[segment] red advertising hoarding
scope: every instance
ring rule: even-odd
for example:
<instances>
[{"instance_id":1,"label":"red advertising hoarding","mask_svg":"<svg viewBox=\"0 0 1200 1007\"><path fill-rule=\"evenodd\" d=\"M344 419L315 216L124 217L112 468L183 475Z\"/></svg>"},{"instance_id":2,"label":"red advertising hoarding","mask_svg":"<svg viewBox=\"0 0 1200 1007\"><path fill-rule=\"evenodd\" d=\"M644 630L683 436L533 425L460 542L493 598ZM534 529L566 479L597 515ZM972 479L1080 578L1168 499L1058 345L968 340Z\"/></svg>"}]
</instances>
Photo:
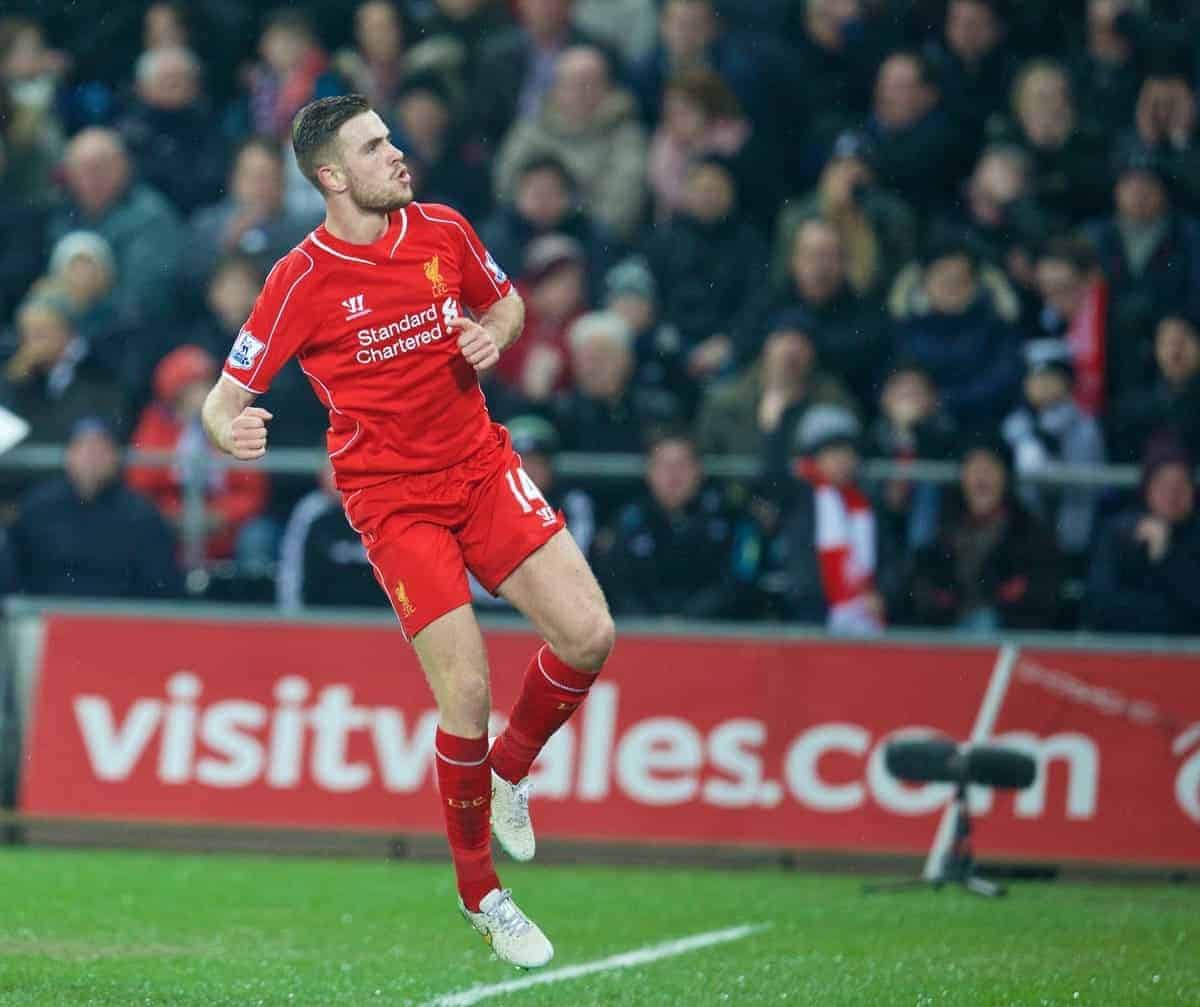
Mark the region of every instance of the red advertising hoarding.
<instances>
[{"instance_id":1,"label":"red advertising hoarding","mask_svg":"<svg viewBox=\"0 0 1200 1007\"><path fill-rule=\"evenodd\" d=\"M1038 783L1020 794L975 793L979 842L989 855L1200 866L1200 657L1021 650L1005 665L996 649L749 639L625 636L580 713L555 737L535 768L537 828L543 837L921 853L928 849L949 796L946 785L907 786L886 774L882 745L897 733L939 731L964 740L977 730L986 693L999 702L987 713L991 739L1019 744L1039 757ZM388 627L302 625L49 615L22 777L21 810L35 815L422 832L441 831L432 757L436 712L410 647ZM500 728L537 641L528 633L488 633L493 673L493 733Z\"/></svg>"}]
</instances>

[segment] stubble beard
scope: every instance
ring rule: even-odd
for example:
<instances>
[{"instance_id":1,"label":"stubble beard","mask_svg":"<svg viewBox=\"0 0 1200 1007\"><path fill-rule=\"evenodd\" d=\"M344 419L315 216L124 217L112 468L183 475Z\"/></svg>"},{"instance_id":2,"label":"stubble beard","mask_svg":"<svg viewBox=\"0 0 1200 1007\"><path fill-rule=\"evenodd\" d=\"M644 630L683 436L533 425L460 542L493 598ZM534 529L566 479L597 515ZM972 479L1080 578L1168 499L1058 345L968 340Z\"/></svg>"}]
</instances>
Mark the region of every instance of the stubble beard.
<instances>
[{"instance_id":1,"label":"stubble beard","mask_svg":"<svg viewBox=\"0 0 1200 1007\"><path fill-rule=\"evenodd\" d=\"M359 209L365 212L375 212L390 213L402 209L411 203L414 197L411 186L403 187L395 182L395 187L385 190L352 186L350 192L352 200Z\"/></svg>"}]
</instances>

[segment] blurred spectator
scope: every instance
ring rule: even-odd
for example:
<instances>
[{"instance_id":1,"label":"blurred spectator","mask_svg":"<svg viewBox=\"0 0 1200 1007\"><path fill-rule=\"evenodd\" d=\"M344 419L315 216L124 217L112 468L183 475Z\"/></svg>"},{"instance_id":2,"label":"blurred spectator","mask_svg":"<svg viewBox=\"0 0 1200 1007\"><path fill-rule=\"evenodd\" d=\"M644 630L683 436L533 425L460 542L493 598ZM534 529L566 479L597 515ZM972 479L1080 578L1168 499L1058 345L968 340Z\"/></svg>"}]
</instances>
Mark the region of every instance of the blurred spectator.
<instances>
[{"instance_id":1,"label":"blurred spectator","mask_svg":"<svg viewBox=\"0 0 1200 1007\"><path fill-rule=\"evenodd\" d=\"M334 69L350 86L353 91L365 95L376 109L389 109L398 97L406 69L406 33L404 16L394 0L365 0L355 7L353 23L354 47L341 50L334 57Z\"/></svg>"},{"instance_id":2,"label":"blurred spectator","mask_svg":"<svg viewBox=\"0 0 1200 1007\"><path fill-rule=\"evenodd\" d=\"M1106 157L1105 138L1080 119L1067 73L1059 63L1038 58L1022 67L1013 85L1012 120L998 123L990 131L992 141L1016 143L1027 151L1033 162L1033 195L1041 207L1057 217L1076 224L1104 210L1108 201L1108 190L1102 166Z\"/></svg>"},{"instance_id":3,"label":"blurred spectator","mask_svg":"<svg viewBox=\"0 0 1200 1007\"><path fill-rule=\"evenodd\" d=\"M197 290L207 283L214 267L222 256L238 253L254 256L265 268L271 266L304 238L321 219L289 211L284 204L284 156L280 145L268 138L252 136L241 143L235 154L228 184L228 193L224 199L193 214L189 224L184 264L186 279Z\"/></svg>"},{"instance_id":4,"label":"blurred spectator","mask_svg":"<svg viewBox=\"0 0 1200 1007\"><path fill-rule=\"evenodd\" d=\"M516 264L524 262L530 243L538 236L557 233L572 237L584 249L588 264L589 288L596 296L601 291L604 274L614 260L616 242L611 232L579 205L579 196L574 181L562 160L552 155L538 155L518 167L514 192L511 200L504 201L480 227L481 238L498 262Z\"/></svg>"},{"instance_id":5,"label":"blurred spectator","mask_svg":"<svg viewBox=\"0 0 1200 1007\"><path fill-rule=\"evenodd\" d=\"M945 504L935 542L915 555L903 598L895 599L907 608L906 616L920 626L949 626L976 632L1054 627L1058 596L1059 561L1053 540L1014 494L1011 454L1002 439L975 437L963 454L960 487Z\"/></svg>"},{"instance_id":6,"label":"blurred spectator","mask_svg":"<svg viewBox=\"0 0 1200 1007\"><path fill-rule=\"evenodd\" d=\"M870 401L874 399L874 384L886 356L883 329L876 304L855 295L846 275L846 250L839 231L824 219L807 219L797 229L792 248L788 281L782 285L759 284L757 293L737 325L734 350L739 363L754 357L761 348L769 319L785 308L802 307L811 319L808 331L819 359L830 372L845 381L859 400Z\"/></svg>"},{"instance_id":7,"label":"blurred spectator","mask_svg":"<svg viewBox=\"0 0 1200 1007\"><path fill-rule=\"evenodd\" d=\"M968 131L977 144L988 118L1005 111L1015 70L1012 49L1006 45L1007 26L1001 0L948 0L941 41L929 48L930 59L951 116Z\"/></svg>"},{"instance_id":8,"label":"blurred spectator","mask_svg":"<svg viewBox=\"0 0 1200 1007\"><path fill-rule=\"evenodd\" d=\"M679 328L689 355L688 367L694 377L703 379L722 372L733 358L733 344L730 334L755 288L769 272L769 249L762 235L738 213L739 198L735 176L728 163L712 154L693 162L687 173L683 207L670 221L654 230L645 247L647 260L657 282L663 315Z\"/></svg>"},{"instance_id":9,"label":"blurred spectator","mask_svg":"<svg viewBox=\"0 0 1200 1007\"><path fill-rule=\"evenodd\" d=\"M1140 146L1156 155L1162 165L1162 170L1178 201L1190 212L1200 211L1200 119L1198 115L1196 91L1186 69L1166 63L1157 67L1151 67L1143 81L1137 100L1133 134L1125 138L1126 143Z\"/></svg>"},{"instance_id":10,"label":"blurred spectator","mask_svg":"<svg viewBox=\"0 0 1200 1007\"><path fill-rule=\"evenodd\" d=\"M918 53L902 51L891 54L880 66L874 92L873 112L868 128L877 145L878 155L877 170L881 184L896 191L920 212L927 212L944 206L974 154L972 140L960 132L948 111L942 94L927 62Z\"/></svg>"},{"instance_id":11,"label":"blurred spectator","mask_svg":"<svg viewBox=\"0 0 1200 1007\"><path fill-rule=\"evenodd\" d=\"M18 310L16 318L18 344L15 354L7 361L0 389L0 404L28 421L31 427L30 440L43 443L63 443L76 422L87 416L98 416L119 430L124 420L124 403L116 379L88 358L88 346L75 330L70 303L59 293L31 297Z\"/></svg>"},{"instance_id":12,"label":"blurred spectator","mask_svg":"<svg viewBox=\"0 0 1200 1007\"><path fill-rule=\"evenodd\" d=\"M150 3L146 8L143 19L143 46L145 50L187 48L192 40L192 34L187 18L187 12L181 3L169 1Z\"/></svg>"},{"instance_id":13,"label":"blurred spectator","mask_svg":"<svg viewBox=\"0 0 1200 1007\"><path fill-rule=\"evenodd\" d=\"M633 334L622 317L610 310L583 315L571 325L568 337L574 385L556 405L556 420L564 448L573 451L638 453L642 451L647 433L654 428L677 420L682 410L676 398L666 389L635 385L632 381L634 370Z\"/></svg>"},{"instance_id":14,"label":"blurred spectator","mask_svg":"<svg viewBox=\"0 0 1200 1007\"><path fill-rule=\"evenodd\" d=\"M588 307L584 253L577 241L564 235L544 235L530 245L518 284L526 303L526 316L522 337L502 355L497 368L497 375L531 405L545 404L553 393L569 388L572 376L567 345L567 332L572 322Z\"/></svg>"},{"instance_id":15,"label":"blurred spectator","mask_svg":"<svg viewBox=\"0 0 1200 1007\"><path fill-rule=\"evenodd\" d=\"M807 412L819 404L836 405L848 411L855 408L854 400L840 380L821 370L809 331L811 320L802 309L785 309L768 322L766 341L760 356L737 377L708 389L697 422L697 439L704 454L734 454L762 456L769 477L785 473L796 441L796 432Z\"/></svg>"},{"instance_id":16,"label":"blurred spectator","mask_svg":"<svg viewBox=\"0 0 1200 1007\"><path fill-rule=\"evenodd\" d=\"M330 68L328 56L322 48L310 19L299 8L278 8L268 16L259 39L259 62L250 69L246 77L247 97L246 120L250 131L285 141L289 139L293 117L301 107L312 100L341 93L345 90L344 81Z\"/></svg>"},{"instance_id":17,"label":"blurred spectator","mask_svg":"<svg viewBox=\"0 0 1200 1007\"><path fill-rule=\"evenodd\" d=\"M457 59L466 80L474 79L481 49L488 40L511 26L511 18L498 0L428 0L423 5L423 10L417 12L414 41L427 47L437 42L452 42L459 52ZM415 55L416 44L410 52Z\"/></svg>"},{"instance_id":18,"label":"blurred spectator","mask_svg":"<svg viewBox=\"0 0 1200 1007\"><path fill-rule=\"evenodd\" d=\"M769 539L759 580L770 609L788 621L822 624L835 635L876 635L884 629L884 603L875 589L877 546L875 521L870 502L857 484L859 423L851 412L835 405L818 405L809 410L798 428L794 449L799 457L776 533Z\"/></svg>"},{"instance_id":19,"label":"blurred spectator","mask_svg":"<svg viewBox=\"0 0 1200 1007\"><path fill-rule=\"evenodd\" d=\"M1114 347L1108 336L1108 284L1097 268L1094 250L1086 240L1067 237L1049 240L1038 254L1035 274L1037 288L1043 303L1037 327L1044 336L1063 339L1069 351L1074 374L1074 399L1089 415L1101 415L1105 410L1109 377L1134 364L1136 346Z\"/></svg>"},{"instance_id":20,"label":"blurred spectator","mask_svg":"<svg viewBox=\"0 0 1200 1007\"><path fill-rule=\"evenodd\" d=\"M688 418L694 413L698 389L687 373L682 337L676 326L660 318L656 283L647 263L640 257L630 257L610 269L605 277L604 307L622 317L632 334L635 363L632 383L638 387L666 392L678 402Z\"/></svg>"},{"instance_id":21,"label":"blurred spectator","mask_svg":"<svg viewBox=\"0 0 1200 1007\"><path fill-rule=\"evenodd\" d=\"M601 50L576 45L563 52L556 65L555 83L540 114L534 119L517 121L505 137L495 165L496 191L500 199L512 199L519 167L538 154L551 154L561 159L577 182L583 206L622 238L632 237L642 218L647 137L636 119L632 96L612 82L609 66Z\"/></svg>"},{"instance_id":22,"label":"blurred spectator","mask_svg":"<svg viewBox=\"0 0 1200 1007\"><path fill-rule=\"evenodd\" d=\"M880 294L886 291L901 266L916 254L917 220L911 208L899 197L876 185L876 153L872 139L862 131L848 131L838 136L815 189L804 198L786 203L780 212L771 277L777 282L785 279L799 226L805 219L822 218L837 229L846 252L847 281L858 295Z\"/></svg>"},{"instance_id":23,"label":"blurred spectator","mask_svg":"<svg viewBox=\"0 0 1200 1007\"><path fill-rule=\"evenodd\" d=\"M243 466L234 468L216 455L207 440L200 422L201 406L217 375L217 361L199 346L185 345L175 348L161 360L154 372L154 401L142 412L130 443L136 450L166 452L175 455L174 464L129 466L126 477L130 487L148 497L168 521L179 528L185 518L185 480L188 472L203 472L205 483L203 494L206 529L206 554L209 559L232 558L239 533L247 523L261 514L267 502L269 483L265 473Z\"/></svg>"},{"instance_id":24,"label":"blurred spectator","mask_svg":"<svg viewBox=\"0 0 1200 1007\"><path fill-rule=\"evenodd\" d=\"M655 0L575 0L572 9L572 23L579 29L618 51L626 64L635 65L647 59L657 42L658 22Z\"/></svg>"},{"instance_id":25,"label":"blurred spectator","mask_svg":"<svg viewBox=\"0 0 1200 1007\"><path fill-rule=\"evenodd\" d=\"M1129 0L1088 0L1083 44L1074 52L1069 63L1075 92L1083 114L1098 127L1109 133L1125 128L1132 120L1139 87L1140 69L1132 41L1126 29L1130 5Z\"/></svg>"},{"instance_id":26,"label":"blurred spectator","mask_svg":"<svg viewBox=\"0 0 1200 1007\"><path fill-rule=\"evenodd\" d=\"M1176 211L1162 164L1151 152L1132 150L1122 156L1115 188L1115 213L1089 228L1088 236L1096 250L1100 266L1110 285L1107 347L1110 360L1111 392L1118 398L1131 387L1144 384L1151 376L1150 335L1157 320L1170 311L1187 310L1198 303L1200 267L1200 224Z\"/></svg>"},{"instance_id":27,"label":"blurred spectator","mask_svg":"<svg viewBox=\"0 0 1200 1007\"><path fill-rule=\"evenodd\" d=\"M797 18L800 22L796 40L798 59L803 75L803 103L798 110L806 122L810 134L809 143L814 149L825 150L841 132L862 122L869 112L870 83L875 71L872 48L863 44L864 6L863 0L808 0Z\"/></svg>"},{"instance_id":28,"label":"blurred spectator","mask_svg":"<svg viewBox=\"0 0 1200 1007\"><path fill-rule=\"evenodd\" d=\"M1143 465L1142 486L1143 503L1109 521L1094 555L1089 575L1086 608L1086 622L1096 630L1111 632L1194 634L1200 624L1200 579L1195 575L1200 566L1200 520L1196 516L1195 489L1189 456L1177 445L1166 439L1150 447Z\"/></svg>"},{"instance_id":29,"label":"blurred spectator","mask_svg":"<svg viewBox=\"0 0 1200 1007\"><path fill-rule=\"evenodd\" d=\"M10 155L11 145L6 134L13 121L7 91L0 83L0 234L22 234L22 241L0 241L0 322L9 319L13 309L39 274L46 257L46 225L49 214L48 202L21 193L19 177L27 163L15 164ZM10 177L14 184L9 186Z\"/></svg>"},{"instance_id":30,"label":"blurred spectator","mask_svg":"<svg viewBox=\"0 0 1200 1007\"><path fill-rule=\"evenodd\" d=\"M1001 431L1013 451L1017 473L1022 476L1037 474L1054 465L1100 465L1106 460L1103 439L1098 423L1074 402L1075 369L1069 346L1058 340L1033 340L1025 346L1026 374L1023 387L1024 401L1004 422ZM1029 483L1022 486L1021 498L1048 524L1054 528L1058 547L1068 558L1080 558L1090 545L1098 495L1093 489L1082 487L1049 487Z\"/></svg>"},{"instance_id":31,"label":"blurred spectator","mask_svg":"<svg viewBox=\"0 0 1200 1007\"><path fill-rule=\"evenodd\" d=\"M114 434L103 420L88 417L73 424L67 446L64 475L34 487L25 498L8 536L20 588L29 594L110 598L160 598L181 595L181 577L175 562L175 544L171 531L149 502L124 486L119 478L121 459Z\"/></svg>"},{"instance_id":32,"label":"blurred spectator","mask_svg":"<svg viewBox=\"0 0 1200 1007\"><path fill-rule=\"evenodd\" d=\"M1177 315L1169 315L1159 322L1154 339L1154 352L1157 374L1152 384L1132 388L1117 402L1110 429L1117 460L1131 462L1141 459L1153 436L1166 432L1171 434L1192 457L1200 457L1200 328L1193 319Z\"/></svg>"},{"instance_id":33,"label":"blurred spectator","mask_svg":"<svg viewBox=\"0 0 1200 1007\"><path fill-rule=\"evenodd\" d=\"M980 282L979 263L972 249L960 240L933 246L926 257L921 286L925 309L898 323L895 333L895 348L899 355L919 363L929 373L937 387L941 403L963 428L996 424L1015 403L1022 370L1018 335L997 311L991 293Z\"/></svg>"},{"instance_id":34,"label":"blurred spectator","mask_svg":"<svg viewBox=\"0 0 1200 1007\"><path fill-rule=\"evenodd\" d=\"M660 436L647 451L646 494L621 509L614 528L596 539L595 562L614 614L626 616L676 616L690 618L719 618L731 614L738 600L739 586L731 576L735 517L728 508L719 487L706 483L700 457L691 439L672 433Z\"/></svg>"},{"instance_id":35,"label":"blurred spectator","mask_svg":"<svg viewBox=\"0 0 1200 1007\"><path fill-rule=\"evenodd\" d=\"M301 498L292 509L280 541L280 552L276 575L276 602L286 612L296 612L307 606L375 607L389 605L389 597L375 578L359 534L352 529L344 513L341 497L334 485L331 466L324 464L318 477L318 487Z\"/></svg>"},{"instance_id":36,"label":"blurred spectator","mask_svg":"<svg viewBox=\"0 0 1200 1007\"><path fill-rule=\"evenodd\" d=\"M116 282L112 296L119 316L129 322L151 321L160 326L173 319L178 265L183 242L183 230L176 212L158 191L134 179L129 155L120 137L110 129L88 128L76 135L66 148L65 177L71 200L52 217L47 231L52 242L75 230L95 230L110 244L116 263Z\"/></svg>"},{"instance_id":37,"label":"blurred spectator","mask_svg":"<svg viewBox=\"0 0 1200 1007\"><path fill-rule=\"evenodd\" d=\"M69 64L68 56L47 46L41 26L34 19L18 16L0 17L0 121L0 159L8 165L3 173L5 191L10 198L40 202L48 197L52 187L52 170L63 146L63 130L58 118L56 105L61 80Z\"/></svg>"},{"instance_id":38,"label":"blurred spectator","mask_svg":"<svg viewBox=\"0 0 1200 1007\"><path fill-rule=\"evenodd\" d=\"M399 129L394 141L404 152L417 197L423 201L447 203L469 216L482 215L489 208L491 195L484 147L466 137L458 119L448 90L441 76L431 72L409 76L401 87L395 106L395 121Z\"/></svg>"},{"instance_id":39,"label":"blurred spectator","mask_svg":"<svg viewBox=\"0 0 1200 1007\"><path fill-rule=\"evenodd\" d=\"M960 434L957 424L938 402L937 390L929 374L919 364L901 360L894 367L884 383L880 398L879 416L868 431L867 448L870 457L901 463L917 460L944 461L957 457ZM936 483L915 481L901 476L889 479L880 486L874 500L881 541L887 544L887 552L898 556L931 545L936 532L941 496L940 488Z\"/></svg>"},{"instance_id":40,"label":"blurred spectator","mask_svg":"<svg viewBox=\"0 0 1200 1007\"><path fill-rule=\"evenodd\" d=\"M498 140L516 121L537 119L554 85L558 60L569 47L582 46L602 48L601 42L571 24L571 0L515 0L518 25L486 37L481 48L474 95L476 122L486 137Z\"/></svg>"},{"instance_id":41,"label":"blurred spectator","mask_svg":"<svg viewBox=\"0 0 1200 1007\"><path fill-rule=\"evenodd\" d=\"M742 114L735 97L716 74L704 67L696 67L682 72L668 83L664 96L661 120L651 139L648 163L648 178L654 205L655 222L663 222L685 207L688 170L695 159L711 153L732 157L742 149L750 135L750 125Z\"/></svg>"},{"instance_id":42,"label":"blurred spectator","mask_svg":"<svg viewBox=\"0 0 1200 1007\"><path fill-rule=\"evenodd\" d=\"M201 89L202 68L192 51L183 48L149 49L140 56L135 69L136 97L127 113L119 121L118 128L137 169L139 178L166 196L177 210L185 215L217 198L223 185L228 150L215 116Z\"/></svg>"}]
</instances>

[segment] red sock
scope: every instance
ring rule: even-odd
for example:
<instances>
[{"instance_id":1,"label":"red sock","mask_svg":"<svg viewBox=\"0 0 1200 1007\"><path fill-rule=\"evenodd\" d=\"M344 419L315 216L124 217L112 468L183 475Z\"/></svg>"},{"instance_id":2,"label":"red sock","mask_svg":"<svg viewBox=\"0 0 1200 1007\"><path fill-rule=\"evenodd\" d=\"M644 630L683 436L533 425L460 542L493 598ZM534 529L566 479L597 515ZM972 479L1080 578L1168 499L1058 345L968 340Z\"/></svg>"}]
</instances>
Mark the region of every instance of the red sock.
<instances>
[{"instance_id":1,"label":"red sock","mask_svg":"<svg viewBox=\"0 0 1200 1007\"><path fill-rule=\"evenodd\" d=\"M546 742L584 700L596 676L570 667L559 659L546 644L542 646L528 667L520 694L510 716L506 729L493 745L490 756L491 767L500 777L515 784L528 775L530 767Z\"/></svg>"},{"instance_id":2,"label":"red sock","mask_svg":"<svg viewBox=\"0 0 1200 1007\"><path fill-rule=\"evenodd\" d=\"M480 900L492 889L501 887L493 865L490 844L490 809L491 779L487 756L488 737L469 739L445 733L439 726L436 733L436 764L438 784L443 800L443 811L460 895L469 910L478 911Z\"/></svg>"}]
</instances>

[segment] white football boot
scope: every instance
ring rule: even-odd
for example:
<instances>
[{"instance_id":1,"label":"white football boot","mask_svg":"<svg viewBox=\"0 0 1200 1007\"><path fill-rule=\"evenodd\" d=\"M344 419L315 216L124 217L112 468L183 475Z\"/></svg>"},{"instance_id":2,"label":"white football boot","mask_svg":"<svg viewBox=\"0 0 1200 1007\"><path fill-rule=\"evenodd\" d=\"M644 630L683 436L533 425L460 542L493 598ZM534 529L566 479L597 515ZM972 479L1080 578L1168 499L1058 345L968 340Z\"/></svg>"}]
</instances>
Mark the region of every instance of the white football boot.
<instances>
[{"instance_id":1,"label":"white football boot","mask_svg":"<svg viewBox=\"0 0 1200 1007\"><path fill-rule=\"evenodd\" d=\"M529 809L529 801L532 791L532 781L528 776L516 784L509 783L492 771L491 824L493 834L507 854L515 860L525 862L534 859L536 844Z\"/></svg>"},{"instance_id":2,"label":"white football boot","mask_svg":"<svg viewBox=\"0 0 1200 1007\"><path fill-rule=\"evenodd\" d=\"M552 959L554 952L553 946L538 926L523 913L512 899L510 889L493 889L481 900L479 913L470 911L459 897L459 908L465 918L480 933L499 959L523 969L529 969L544 966Z\"/></svg>"}]
</instances>

